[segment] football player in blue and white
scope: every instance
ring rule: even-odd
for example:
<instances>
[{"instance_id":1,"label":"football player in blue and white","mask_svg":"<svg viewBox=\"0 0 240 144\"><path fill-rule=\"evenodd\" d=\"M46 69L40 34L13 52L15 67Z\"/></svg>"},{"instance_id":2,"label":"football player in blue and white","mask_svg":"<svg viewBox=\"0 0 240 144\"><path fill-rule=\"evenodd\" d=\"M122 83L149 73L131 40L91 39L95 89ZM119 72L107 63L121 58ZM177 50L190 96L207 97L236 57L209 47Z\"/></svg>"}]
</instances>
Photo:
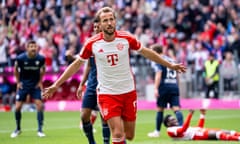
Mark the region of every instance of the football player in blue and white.
<instances>
[{"instance_id":1,"label":"football player in blue and white","mask_svg":"<svg viewBox=\"0 0 240 144\"><path fill-rule=\"evenodd\" d=\"M160 135L161 126L163 121L164 114L164 110L168 105L169 104L172 110L173 110L180 125L182 125L183 121L183 116L181 111L180 110L180 106L178 80L178 76L177 71L175 71L159 64L155 63L152 64L153 68L155 72L154 89L154 94L156 98L157 109L156 120L156 126L155 131L148 133L149 138L150 137L159 137ZM157 44L151 46L151 49L156 52L162 57L166 60L174 64L174 60L167 56L162 54L163 53L162 46L161 46Z\"/></svg>"},{"instance_id":2,"label":"football player in blue and white","mask_svg":"<svg viewBox=\"0 0 240 144\"><path fill-rule=\"evenodd\" d=\"M26 52L23 53L18 56L15 62L14 70L14 74L16 79L17 88L17 92L15 106L15 113L16 127L15 131L11 134L11 137L14 138L18 136L21 132L21 110L23 103L26 99L28 95L30 95L36 105L38 126L37 135L40 137L44 137L45 135L42 130L44 116L43 113L43 104L41 94L41 92L43 88L42 82L43 76L45 73L45 57L39 54L38 53L38 47L36 42L31 40L27 43L26 48Z\"/></svg>"}]
</instances>

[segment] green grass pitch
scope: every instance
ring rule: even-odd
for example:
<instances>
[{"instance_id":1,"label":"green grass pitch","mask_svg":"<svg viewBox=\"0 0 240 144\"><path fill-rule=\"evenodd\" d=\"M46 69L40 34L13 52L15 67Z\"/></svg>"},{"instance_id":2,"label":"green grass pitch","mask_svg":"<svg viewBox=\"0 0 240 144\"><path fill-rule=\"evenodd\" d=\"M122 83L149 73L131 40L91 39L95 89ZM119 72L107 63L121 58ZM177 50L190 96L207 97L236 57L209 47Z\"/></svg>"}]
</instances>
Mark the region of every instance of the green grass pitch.
<instances>
[{"instance_id":1,"label":"green grass pitch","mask_svg":"<svg viewBox=\"0 0 240 144\"><path fill-rule=\"evenodd\" d=\"M0 144L86 144L88 143L84 134L79 128L80 112L45 112L45 120L44 131L47 136L43 138L37 137L36 132L37 127L36 116L36 112L24 112L22 115L22 134L18 137L14 139L10 138L10 134L15 128L14 114L11 112L5 113L3 111L0 115ZM155 124L155 111L138 111L138 115L136 129L136 135L134 140L126 142L129 144L193 144L224 144L227 142L213 141L174 141L169 138L166 134L166 130L164 126L162 126L161 136L158 138L148 138L147 133L154 130ZM207 111L205 127L228 129L232 129L235 130L240 131L240 110L209 110ZM97 131L95 134L95 138L98 144L102 144L102 140L100 120L99 115L97 121L94 125ZM191 125L196 125L199 117L199 113L196 109L192 120ZM188 110L183 110L185 117ZM173 112L167 110L165 114Z\"/></svg>"}]
</instances>

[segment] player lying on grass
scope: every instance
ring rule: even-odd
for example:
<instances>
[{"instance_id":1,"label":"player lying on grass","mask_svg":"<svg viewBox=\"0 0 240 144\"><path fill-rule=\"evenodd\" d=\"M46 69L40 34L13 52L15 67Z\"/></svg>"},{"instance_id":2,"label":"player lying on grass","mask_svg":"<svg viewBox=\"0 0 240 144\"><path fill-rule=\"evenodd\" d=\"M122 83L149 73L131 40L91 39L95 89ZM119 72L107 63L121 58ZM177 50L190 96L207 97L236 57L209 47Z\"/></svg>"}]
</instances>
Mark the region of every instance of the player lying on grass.
<instances>
[{"instance_id":1,"label":"player lying on grass","mask_svg":"<svg viewBox=\"0 0 240 144\"><path fill-rule=\"evenodd\" d=\"M177 119L170 115L165 116L164 120L164 124L167 128L167 132L169 136L175 140L217 140L236 141L240 141L240 132L237 132L233 130L226 130L211 128L204 128L205 116L206 110L202 109L200 111L200 118L198 124L198 126L194 127L190 127L190 123L194 110L190 110L185 122L184 122L183 126L177 126L179 125Z\"/></svg>"}]
</instances>

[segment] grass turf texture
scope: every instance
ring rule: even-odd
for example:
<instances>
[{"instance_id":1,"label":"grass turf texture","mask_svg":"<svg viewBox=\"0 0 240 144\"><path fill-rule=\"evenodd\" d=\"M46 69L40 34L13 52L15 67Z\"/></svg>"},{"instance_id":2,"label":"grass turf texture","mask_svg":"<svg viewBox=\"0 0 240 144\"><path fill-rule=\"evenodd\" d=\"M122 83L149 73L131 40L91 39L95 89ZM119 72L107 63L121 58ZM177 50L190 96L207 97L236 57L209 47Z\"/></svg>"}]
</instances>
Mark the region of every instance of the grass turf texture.
<instances>
[{"instance_id":1,"label":"grass turf texture","mask_svg":"<svg viewBox=\"0 0 240 144\"><path fill-rule=\"evenodd\" d=\"M37 128L36 113L26 112L22 113L22 134L18 137L13 139L9 137L11 133L15 128L14 113L10 112L8 113L0 113L0 144L88 144L87 140L82 130L79 129L79 112L45 112L45 120L44 131L47 136L43 138L37 137ZM134 141L128 142L128 144L193 144L224 144L227 142L221 141L173 141L167 136L165 127L163 125L160 138L148 138L146 133L153 131L155 127L155 111L138 111L138 115L136 129L136 135ZM240 131L240 110L208 110L207 112L205 125L206 127L228 129L232 129ZM95 134L95 138L98 144L102 144L102 137L100 121L99 115L94 127L97 131ZM193 126L196 125L199 117L199 111L196 110L192 119L191 125ZM187 114L187 110L183 110L184 116ZM167 110L165 114L173 112Z\"/></svg>"}]
</instances>

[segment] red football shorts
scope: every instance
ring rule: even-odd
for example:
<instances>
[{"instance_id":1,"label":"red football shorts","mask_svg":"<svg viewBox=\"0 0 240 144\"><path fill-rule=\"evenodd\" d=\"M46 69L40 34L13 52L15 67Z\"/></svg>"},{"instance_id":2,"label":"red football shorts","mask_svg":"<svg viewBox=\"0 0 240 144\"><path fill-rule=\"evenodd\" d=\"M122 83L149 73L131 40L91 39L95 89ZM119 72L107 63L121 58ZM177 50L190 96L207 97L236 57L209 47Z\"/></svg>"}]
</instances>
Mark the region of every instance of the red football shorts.
<instances>
[{"instance_id":1,"label":"red football shorts","mask_svg":"<svg viewBox=\"0 0 240 144\"><path fill-rule=\"evenodd\" d=\"M137 95L136 90L123 94L118 95L104 94L99 94L98 97L98 103L101 114L104 120L106 121L111 118L114 117L118 116L122 117L123 120L128 121L134 121L136 120L137 106Z\"/></svg>"},{"instance_id":2,"label":"red football shorts","mask_svg":"<svg viewBox=\"0 0 240 144\"><path fill-rule=\"evenodd\" d=\"M193 140L208 140L209 138L209 133L213 132L211 131L215 132L219 130L220 129L212 129L214 128L210 129L205 128L201 130L197 132L196 132L193 138Z\"/></svg>"}]
</instances>

